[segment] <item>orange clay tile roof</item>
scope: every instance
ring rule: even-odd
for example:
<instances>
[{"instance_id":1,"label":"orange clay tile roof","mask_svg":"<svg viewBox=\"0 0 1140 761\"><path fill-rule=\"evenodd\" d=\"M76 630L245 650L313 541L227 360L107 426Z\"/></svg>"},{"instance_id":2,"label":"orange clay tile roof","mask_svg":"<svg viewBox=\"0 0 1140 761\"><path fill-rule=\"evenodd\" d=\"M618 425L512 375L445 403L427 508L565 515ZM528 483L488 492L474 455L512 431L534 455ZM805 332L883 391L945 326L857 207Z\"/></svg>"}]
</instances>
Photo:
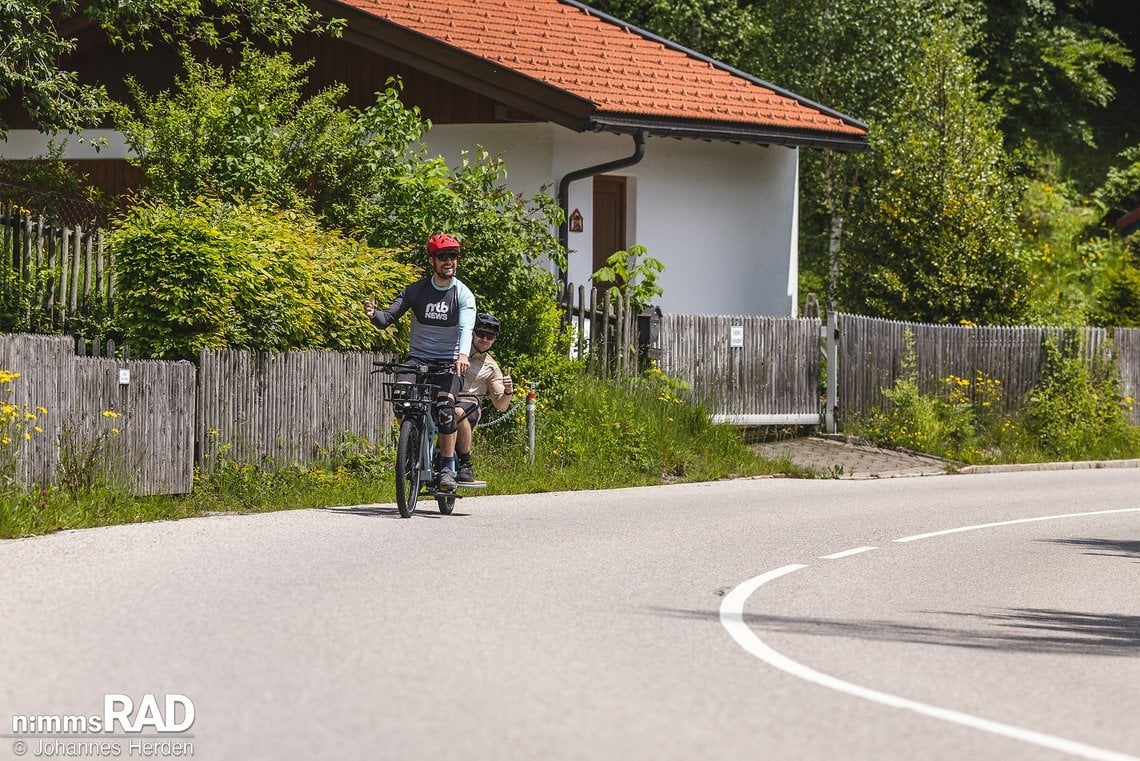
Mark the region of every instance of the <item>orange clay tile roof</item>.
<instances>
[{"instance_id":1,"label":"orange clay tile roof","mask_svg":"<svg viewBox=\"0 0 1140 761\"><path fill-rule=\"evenodd\" d=\"M736 72L611 19L559 0L340 0L345 4L593 102L596 114L735 124L752 128L834 134L859 140L867 130L855 121Z\"/></svg>"}]
</instances>

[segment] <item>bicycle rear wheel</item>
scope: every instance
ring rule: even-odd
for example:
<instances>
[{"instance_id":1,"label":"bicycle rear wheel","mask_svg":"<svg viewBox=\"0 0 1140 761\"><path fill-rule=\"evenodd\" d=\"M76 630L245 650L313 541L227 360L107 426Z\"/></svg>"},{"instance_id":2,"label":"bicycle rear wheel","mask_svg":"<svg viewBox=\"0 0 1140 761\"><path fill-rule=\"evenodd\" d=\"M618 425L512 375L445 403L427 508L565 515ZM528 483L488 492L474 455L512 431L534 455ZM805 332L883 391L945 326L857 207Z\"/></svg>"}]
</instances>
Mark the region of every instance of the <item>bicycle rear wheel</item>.
<instances>
[{"instance_id":1,"label":"bicycle rear wheel","mask_svg":"<svg viewBox=\"0 0 1140 761\"><path fill-rule=\"evenodd\" d=\"M405 418L400 425L395 464L396 476L396 492L397 504L400 515L405 518L410 518L416 508L420 489L420 472L421 440L423 433L422 423L412 418Z\"/></svg>"}]
</instances>

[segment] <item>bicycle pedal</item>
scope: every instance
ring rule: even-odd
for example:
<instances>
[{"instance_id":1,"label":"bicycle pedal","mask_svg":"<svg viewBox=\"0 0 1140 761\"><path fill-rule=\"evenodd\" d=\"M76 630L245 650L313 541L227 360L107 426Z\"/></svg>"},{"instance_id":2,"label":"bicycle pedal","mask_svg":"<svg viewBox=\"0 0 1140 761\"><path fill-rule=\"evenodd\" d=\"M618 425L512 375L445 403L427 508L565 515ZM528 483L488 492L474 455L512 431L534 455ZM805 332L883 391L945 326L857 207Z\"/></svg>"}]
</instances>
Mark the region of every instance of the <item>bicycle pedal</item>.
<instances>
[{"instance_id":1,"label":"bicycle pedal","mask_svg":"<svg viewBox=\"0 0 1140 761\"><path fill-rule=\"evenodd\" d=\"M429 496L433 498L444 497L461 499L464 497L455 492L439 491L426 491L422 493L425 496Z\"/></svg>"}]
</instances>

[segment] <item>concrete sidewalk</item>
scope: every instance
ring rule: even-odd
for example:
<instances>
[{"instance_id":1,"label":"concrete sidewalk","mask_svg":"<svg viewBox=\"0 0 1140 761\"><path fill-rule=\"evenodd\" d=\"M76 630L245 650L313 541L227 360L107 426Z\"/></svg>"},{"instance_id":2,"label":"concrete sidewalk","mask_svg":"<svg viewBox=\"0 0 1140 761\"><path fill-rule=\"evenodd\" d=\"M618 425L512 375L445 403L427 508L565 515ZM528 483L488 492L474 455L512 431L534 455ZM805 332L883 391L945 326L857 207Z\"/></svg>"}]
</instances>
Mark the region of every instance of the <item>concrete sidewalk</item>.
<instances>
[{"instance_id":1,"label":"concrete sidewalk","mask_svg":"<svg viewBox=\"0 0 1140 761\"><path fill-rule=\"evenodd\" d=\"M811 436L752 445L763 456L770 459L786 459L798 466L812 470L824 476L845 479L866 479L933 475L1005 472L1024 470L1062 470L1103 468L1140 467L1140 460L1041 463L965 466L955 462L919 453L881 448L851 437L840 435L816 435Z\"/></svg>"}]
</instances>

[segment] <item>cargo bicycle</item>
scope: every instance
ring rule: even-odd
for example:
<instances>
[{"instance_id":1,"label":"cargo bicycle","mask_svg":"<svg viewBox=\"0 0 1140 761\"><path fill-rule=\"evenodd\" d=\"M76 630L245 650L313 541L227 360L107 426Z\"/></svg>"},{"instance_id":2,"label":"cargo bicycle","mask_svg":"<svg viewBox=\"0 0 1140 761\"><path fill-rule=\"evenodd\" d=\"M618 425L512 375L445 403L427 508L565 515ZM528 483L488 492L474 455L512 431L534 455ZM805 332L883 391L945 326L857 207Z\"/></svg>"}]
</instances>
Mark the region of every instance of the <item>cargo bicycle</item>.
<instances>
[{"instance_id":1,"label":"cargo bicycle","mask_svg":"<svg viewBox=\"0 0 1140 761\"><path fill-rule=\"evenodd\" d=\"M421 496L435 497L441 515L449 515L453 512L456 500L462 498L458 493L438 490L440 465L437 438L438 430L431 410L439 388L425 380L432 374L450 372L452 363L373 362L377 368L373 373L414 376L414 382L387 381L383 383L383 400L391 405L399 424L396 446L395 469L396 500L399 513L403 518L410 518L415 511ZM483 487L486 483L461 483L460 487Z\"/></svg>"}]
</instances>

